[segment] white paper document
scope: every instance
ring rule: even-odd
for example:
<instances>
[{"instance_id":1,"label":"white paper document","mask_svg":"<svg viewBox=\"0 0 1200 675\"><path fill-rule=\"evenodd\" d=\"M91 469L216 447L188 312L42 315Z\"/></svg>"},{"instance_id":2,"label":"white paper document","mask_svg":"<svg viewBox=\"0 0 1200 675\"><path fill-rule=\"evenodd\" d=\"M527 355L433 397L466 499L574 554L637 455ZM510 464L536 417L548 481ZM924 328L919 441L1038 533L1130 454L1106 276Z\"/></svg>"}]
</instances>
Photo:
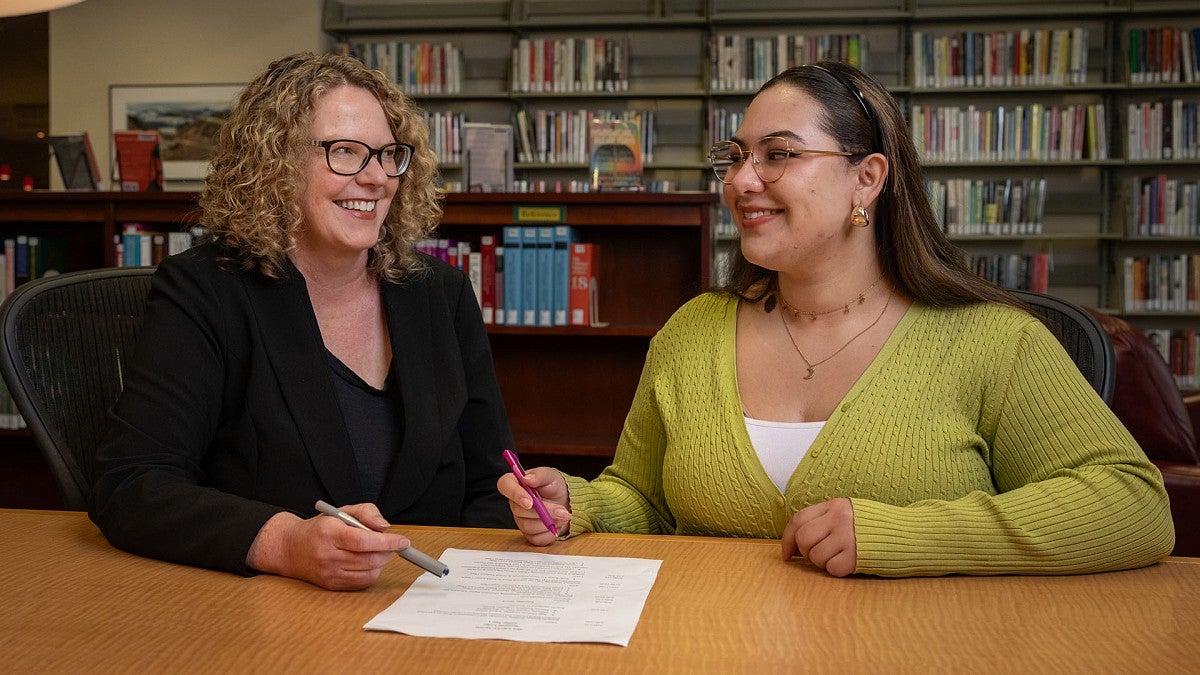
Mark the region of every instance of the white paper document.
<instances>
[{"instance_id":1,"label":"white paper document","mask_svg":"<svg viewBox=\"0 0 1200 675\"><path fill-rule=\"evenodd\" d=\"M439 559L452 570L446 577L420 576L399 599L363 627L369 630L393 631L416 636L479 639L500 639L530 642L592 642L628 645L662 561L636 558L569 556L534 553L463 550L450 548Z\"/></svg>"}]
</instances>

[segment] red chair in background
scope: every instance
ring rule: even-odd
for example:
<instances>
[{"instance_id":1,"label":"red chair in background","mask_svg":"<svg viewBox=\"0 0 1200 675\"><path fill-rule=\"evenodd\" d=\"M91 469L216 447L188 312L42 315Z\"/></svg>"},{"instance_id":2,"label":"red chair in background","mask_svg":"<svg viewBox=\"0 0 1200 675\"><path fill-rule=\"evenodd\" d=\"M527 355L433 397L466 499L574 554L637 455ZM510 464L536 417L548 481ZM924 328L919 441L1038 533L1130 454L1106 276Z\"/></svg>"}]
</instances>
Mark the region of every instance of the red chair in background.
<instances>
[{"instance_id":1,"label":"red chair in background","mask_svg":"<svg viewBox=\"0 0 1200 675\"><path fill-rule=\"evenodd\" d=\"M1200 393L1182 396L1168 365L1151 342L1140 330L1122 319L1088 308L1110 337L1116 360L1115 386L1111 407L1162 473L1170 501L1176 536L1174 555L1200 557L1200 456L1197 451L1196 438L1200 436Z\"/></svg>"}]
</instances>

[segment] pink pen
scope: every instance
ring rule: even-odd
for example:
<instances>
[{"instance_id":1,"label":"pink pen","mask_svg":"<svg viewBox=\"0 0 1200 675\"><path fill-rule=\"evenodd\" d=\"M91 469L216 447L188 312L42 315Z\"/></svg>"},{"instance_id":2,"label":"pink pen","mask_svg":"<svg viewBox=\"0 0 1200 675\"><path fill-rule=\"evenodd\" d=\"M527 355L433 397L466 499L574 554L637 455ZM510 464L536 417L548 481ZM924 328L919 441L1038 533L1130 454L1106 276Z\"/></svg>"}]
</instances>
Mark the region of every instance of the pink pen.
<instances>
[{"instance_id":1,"label":"pink pen","mask_svg":"<svg viewBox=\"0 0 1200 675\"><path fill-rule=\"evenodd\" d=\"M536 490L526 484L523 478L525 472L517 457L512 451L504 449L503 456L520 485L532 498L534 509L545 526L557 537L558 533L557 527L548 512L541 497Z\"/></svg>"}]
</instances>

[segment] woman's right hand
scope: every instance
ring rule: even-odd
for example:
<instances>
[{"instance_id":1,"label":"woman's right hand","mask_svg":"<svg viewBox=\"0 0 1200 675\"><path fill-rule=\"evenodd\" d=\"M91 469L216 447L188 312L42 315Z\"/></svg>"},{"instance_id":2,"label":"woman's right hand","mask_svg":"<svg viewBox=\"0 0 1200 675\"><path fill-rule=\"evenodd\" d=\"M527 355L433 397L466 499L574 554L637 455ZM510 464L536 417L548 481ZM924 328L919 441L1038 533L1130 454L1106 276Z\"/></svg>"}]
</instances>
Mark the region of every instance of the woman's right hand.
<instances>
[{"instance_id":1,"label":"woman's right hand","mask_svg":"<svg viewBox=\"0 0 1200 675\"><path fill-rule=\"evenodd\" d=\"M538 546L544 546L556 541L556 537L543 523L533 507L533 499L511 473L506 473L497 481L497 489L508 499L516 523L529 543ZM561 473L555 469L547 467L537 467L524 473L523 480L541 496L545 506L560 533L569 531L571 518L569 492L567 485Z\"/></svg>"},{"instance_id":2,"label":"woman's right hand","mask_svg":"<svg viewBox=\"0 0 1200 675\"><path fill-rule=\"evenodd\" d=\"M384 565L395 557L395 552L407 548L411 542L402 535L384 532L388 524L375 505L366 503L346 506L341 509L375 531L370 532L348 526L335 518L322 515L302 519L288 512L277 513L264 524L251 546L247 556L247 566L260 571L301 579L330 590L360 590L372 584L380 575Z\"/></svg>"}]
</instances>

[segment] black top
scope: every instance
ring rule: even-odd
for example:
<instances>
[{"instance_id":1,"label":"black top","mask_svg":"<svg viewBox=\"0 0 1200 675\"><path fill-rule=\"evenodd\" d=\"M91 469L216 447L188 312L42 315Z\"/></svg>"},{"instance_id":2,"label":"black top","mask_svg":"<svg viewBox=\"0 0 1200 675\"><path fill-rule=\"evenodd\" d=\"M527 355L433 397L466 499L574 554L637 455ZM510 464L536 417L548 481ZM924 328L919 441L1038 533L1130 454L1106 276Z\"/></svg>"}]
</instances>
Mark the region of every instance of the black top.
<instances>
[{"instance_id":1,"label":"black top","mask_svg":"<svg viewBox=\"0 0 1200 675\"><path fill-rule=\"evenodd\" d=\"M390 371L382 389L375 389L327 349L325 355L334 376L333 381L356 460L362 491L360 502L375 502L379 496L393 458L400 447L403 436L403 407L395 381L395 371Z\"/></svg>"}]
</instances>

